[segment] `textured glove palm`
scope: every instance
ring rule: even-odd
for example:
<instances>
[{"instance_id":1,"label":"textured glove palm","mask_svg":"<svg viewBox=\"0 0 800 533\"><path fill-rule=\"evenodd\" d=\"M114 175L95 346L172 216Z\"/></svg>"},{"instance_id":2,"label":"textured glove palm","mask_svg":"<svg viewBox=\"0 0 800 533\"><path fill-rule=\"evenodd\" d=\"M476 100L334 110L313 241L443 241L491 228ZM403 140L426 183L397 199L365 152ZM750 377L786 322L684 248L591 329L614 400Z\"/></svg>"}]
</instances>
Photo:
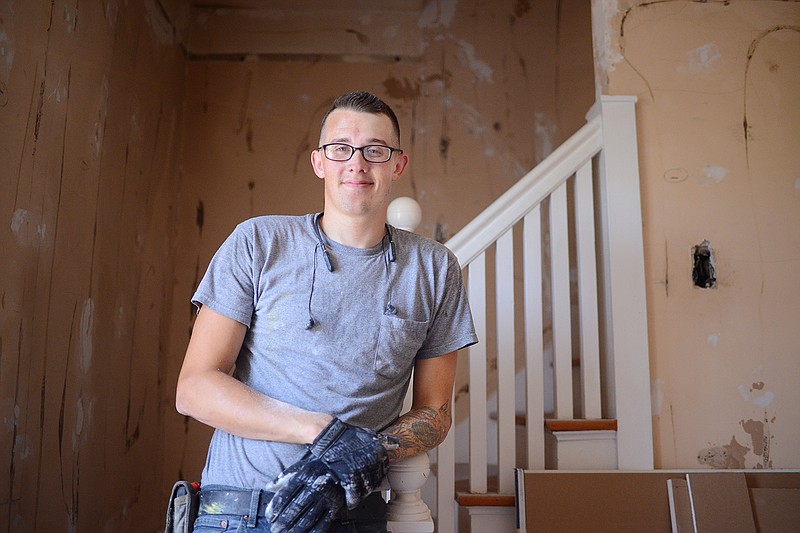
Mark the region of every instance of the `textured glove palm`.
<instances>
[{"instance_id":1,"label":"textured glove palm","mask_svg":"<svg viewBox=\"0 0 800 533\"><path fill-rule=\"evenodd\" d=\"M370 430L349 425L335 418L317 437L310 447L311 453L329 467L337 477L344 491L348 508L353 509L368 495L379 487L389 468L386 450L377 434Z\"/></svg>"},{"instance_id":2,"label":"textured glove palm","mask_svg":"<svg viewBox=\"0 0 800 533\"><path fill-rule=\"evenodd\" d=\"M322 533L328 530L333 519L345 503L344 493L335 474L324 462L308 455L285 470L277 479L267 486L267 490L276 491L266 511L266 517L271 523L271 529L274 533L299 532Z\"/></svg>"}]
</instances>

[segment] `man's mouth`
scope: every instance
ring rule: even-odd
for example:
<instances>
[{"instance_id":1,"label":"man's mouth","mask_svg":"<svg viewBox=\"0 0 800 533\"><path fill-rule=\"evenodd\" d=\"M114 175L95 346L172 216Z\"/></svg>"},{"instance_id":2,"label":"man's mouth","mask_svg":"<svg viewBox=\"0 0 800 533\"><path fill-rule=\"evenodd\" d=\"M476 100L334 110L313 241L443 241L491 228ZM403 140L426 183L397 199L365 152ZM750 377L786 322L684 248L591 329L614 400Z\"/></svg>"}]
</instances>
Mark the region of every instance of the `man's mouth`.
<instances>
[{"instance_id":1,"label":"man's mouth","mask_svg":"<svg viewBox=\"0 0 800 533\"><path fill-rule=\"evenodd\" d=\"M374 184L373 182L368 180L363 180L347 179L342 182L343 185L353 187L359 188L368 187Z\"/></svg>"}]
</instances>

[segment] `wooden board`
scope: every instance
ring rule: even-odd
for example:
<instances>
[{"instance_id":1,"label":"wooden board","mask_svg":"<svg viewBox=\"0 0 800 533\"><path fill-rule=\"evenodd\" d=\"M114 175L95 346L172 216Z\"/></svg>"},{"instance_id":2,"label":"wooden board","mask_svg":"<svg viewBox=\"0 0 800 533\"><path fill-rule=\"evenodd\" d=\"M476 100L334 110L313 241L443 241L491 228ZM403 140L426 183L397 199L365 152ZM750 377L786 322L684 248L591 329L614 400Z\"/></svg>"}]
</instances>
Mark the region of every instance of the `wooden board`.
<instances>
[{"instance_id":1,"label":"wooden board","mask_svg":"<svg viewBox=\"0 0 800 533\"><path fill-rule=\"evenodd\" d=\"M694 527L695 531L706 533L756 533L745 475L741 472L700 472L687 474L687 479L691 504Z\"/></svg>"},{"instance_id":2,"label":"wooden board","mask_svg":"<svg viewBox=\"0 0 800 533\"><path fill-rule=\"evenodd\" d=\"M760 533L796 533L800 527L800 489L782 488L750 488L749 492L755 521L757 529Z\"/></svg>"},{"instance_id":3,"label":"wooden board","mask_svg":"<svg viewBox=\"0 0 800 533\"><path fill-rule=\"evenodd\" d=\"M713 474L717 472L707 470L599 471L524 471L520 469L518 473L518 483L522 485L519 491L519 505L524 515L520 517L520 523L526 526L519 531L558 531L562 533L603 531L668 533L672 531L667 480L684 477L688 474ZM800 489L800 470L777 471L773 470L741 471L744 475L748 488L781 488Z\"/></svg>"}]
</instances>

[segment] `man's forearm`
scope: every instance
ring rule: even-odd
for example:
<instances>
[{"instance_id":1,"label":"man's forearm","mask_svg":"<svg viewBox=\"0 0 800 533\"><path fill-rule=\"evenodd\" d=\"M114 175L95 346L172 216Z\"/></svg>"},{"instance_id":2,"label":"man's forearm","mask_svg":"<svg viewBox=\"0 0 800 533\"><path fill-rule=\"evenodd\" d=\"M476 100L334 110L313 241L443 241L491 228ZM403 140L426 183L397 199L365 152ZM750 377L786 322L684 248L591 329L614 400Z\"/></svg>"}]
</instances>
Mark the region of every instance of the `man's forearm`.
<instances>
[{"instance_id":1,"label":"man's forearm","mask_svg":"<svg viewBox=\"0 0 800 533\"><path fill-rule=\"evenodd\" d=\"M451 423L450 401L436 409L432 407L425 407L413 409L398 419L393 425L382 432L398 439L400 445L397 449L388 451L389 462L395 462L425 452L435 447L443 441L449 431Z\"/></svg>"}]
</instances>

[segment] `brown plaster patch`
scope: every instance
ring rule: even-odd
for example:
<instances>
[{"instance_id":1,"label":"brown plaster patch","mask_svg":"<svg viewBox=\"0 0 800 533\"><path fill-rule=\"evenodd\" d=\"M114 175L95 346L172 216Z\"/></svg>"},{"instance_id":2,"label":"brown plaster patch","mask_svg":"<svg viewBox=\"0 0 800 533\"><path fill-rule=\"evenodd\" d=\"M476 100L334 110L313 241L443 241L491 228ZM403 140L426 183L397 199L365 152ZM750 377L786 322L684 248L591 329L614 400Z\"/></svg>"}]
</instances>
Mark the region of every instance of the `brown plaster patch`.
<instances>
[{"instance_id":1,"label":"brown plaster patch","mask_svg":"<svg viewBox=\"0 0 800 533\"><path fill-rule=\"evenodd\" d=\"M725 468L741 469L745 468L745 456L750 449L737 442L734 435L731 440L730 444L724 446L728 451L728 462Z\"/></svg>"},{"instance_id":2,"label":"brown plaster patch","mask_svg":"<svg viewBox=\"0 0 800 533\"><path fill-rule=\"evenodd\" d=\"M400 79L393 77L389 77L383 83L383 85L386 90L389 97L402 100L414 100L418 98L420 94L420 88L419 84L412 82L406 78Z\"/></svg>"},{"instance_id":3,"label":"brown plaster patch","mask_svg":"<svg viewBox=\"0 0 800 533\"><path fill-rule=\"evenodd\" d=\"M713 446L703 449L698 452L697 459L699 463L707 465L712 468L717 469L741 469L745 468L745 457L750 448L739 443L733 435L730 443L722 446Z\"/></svg>"},{"instance_id":4,"label":"brown plaster patch","mask_svg":"<svg viewBox=\"0 0 800 533\"><path fill-rule=\"evenodd\" d=\"M762 421L750 419L740 421L745 432L750 435L754 454L761 457L761 461L755 468L772 468L772 462L770 456L770 446L772 437L769 424L771 422L766 418Z\"/></svg>"},{"instance_id":5,"label":"brown plaster patch","mask_svg":"<svg viewBox=\"0 0 800 533\"><path fill-rule=\"evenodd\" d=\"M514 16L518 18L522 17L524 15L530 11L531 5L529 0L517 0L514 7Z\"/></svg>"}]
</instances>

